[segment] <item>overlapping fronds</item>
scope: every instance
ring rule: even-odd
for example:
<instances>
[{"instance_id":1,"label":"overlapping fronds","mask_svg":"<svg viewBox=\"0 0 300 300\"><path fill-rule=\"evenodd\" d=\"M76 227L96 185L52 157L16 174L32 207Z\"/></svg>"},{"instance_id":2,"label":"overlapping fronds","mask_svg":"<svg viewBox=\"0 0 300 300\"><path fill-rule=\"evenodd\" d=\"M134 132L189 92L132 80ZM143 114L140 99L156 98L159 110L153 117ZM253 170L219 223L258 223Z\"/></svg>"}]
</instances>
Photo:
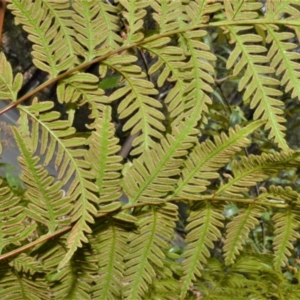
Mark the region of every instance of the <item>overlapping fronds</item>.
<instances>
[{"instance_id":1,"label":"overlapping fronds","mask_svg":"<svg viewBox=\"0 0 300 300\"><path fill-rule=\"evenodd\" d=\"M200 101L194 101L195 106L190 109L189 118L177 126L173 126L173 130L172 135L168 134L155 149L145 152L138 159L134 160L133 165L130 169L130 171L125 174L123 182L123 188L131 203L140 202L150 202L148 203L161 202L173 189L173 187L176 182L176 178L175 176L180 174L180 168L186 155L188 150L193 147L197 140L196 136L199 131L195 128L201 116L202 102Z\"/></svg>"},{"instance_id":2,"label":"overlapping fronds","mask_svg":"<svg viewBox=\"0 0 300 300\"><path fill-rule=\"evenodd\" d=\"M166 37L167 38L160 39L143 45L143 48L149 51L153 56L157 57L157 61L150 67L148 72L150 76L151 75L159 74L159 75L156 81L158 87L162 87L166 81L170 82L174 82L174 86L170 90L167 96L164 101L167 105L170 116L171 119L176 118L184 108L184 95L185 91L188 87L189 82L186 82L186 77L181 75L183 74L180 69L184 67L185 63L184 61L185 57L181 48L173 46L168 46L169 41L170 43L170 38Z\"/></svg>"},{"instance_id":3,"label":"overlapping fronds","mask_svg":"<svg viewBox=\"0 0 300 300\"><path fill-rule=\"evenodd\" d=\"M246 137L258 128L263 122L254 122L244 128L237 127L234 129L230 128L228 137L225 133L221 133L220 136L215 137L215 141L213 142L209 140L196 146L189 155L189 159L185 161L181 175L173 194L173 196L183 197L188 199L197 198L200 194L206 190L206 186L210 184L210 180L218 177L219 175L217 172L220 168L226 165L231 159L234 154L239 152L242 148L247 146L250 142Z\"/></svg>"},{"instance_id":4,"label":"overlapping fronds","mask_svg":"<svg viewBox=\"0 0 300 300\"><path fill-rule=\"evenodd\" d=\"M235 44L235 48L231 53L226 65L229 70L234 66L232 75L237 76L240 72L246 68L238 87L239 91L246 90L243 96L245 101L250 99L250 108L255 109L254 115L254 119L259 119L266 120L266 124L265 128L270 130L269 138L273 138L280 148L284 149L288 148L285 138L284 132L285 128L282 124L286 120L281 116L283 112L281 108L284 103L277 98L283 94L278 89L279 81L272 76L275 72L273 67L266 65L269 61L268 57L261 54L267 51L266 47L256 44L262 41L262 37L257 34L243 32L251 29L251 26L226 26L225 30L230 33L230 43ZM234 20L247 17L253 19L257 17L256 10L263 5L260 3L251 3L251 5L246 2L242 3L238 3L238 1L233 1L233 3L229 2L225 5L227 18Z\"/></svg>"},{"instance_id":5,"label":"overlapping fronds","mask_svg":"<svg viewBox=\"0 0 300 300\"><path fill-rule=\"evenodd\" d=\"M125 276L124 299L140 299L147 291L154 278L156 277L156 268L162 268L165 257L164 251L168 250L169 244L173 235L173 230L177 217L177 207L173 204L167 203L157 207L151 206L146 210L137 216L138 233L132 232L129 238L129 253L125 257Z\"/></svg>"},{"instance_id":6,"label":"overlapping fronds","mask_svg":"<svg viewBox=\"0 0 300 300\"><path fill-rule=\"evenodd\" d=\"M58 272L57 267L62 258L66 254L66 250L61 243L52 243L48 242L40 251L39 259L42 263L44 268L48 273L46 278L51 291L51 295L57 299L91 299L91 288L93 280L93 275L95 275L97 271L97 267L94 262L88 260L91 255L90 250L85 248L81 249L73 256L71 260L66 263Z\"/></svg>"},{"instance_id":7,"label":"overlapping fronds","mask_svg":"<svg viewBox=\"0 0 300 300\"><path fill-rule=\"evenodd\" d=\"M188 225L185 227L188 232L186 239L187 245L186 249L183 255L184 259L182 263L183 271L184 274L182 278L181 293L181 299L184 299L184 296L192 285L192 282L201 276L201 272L205 265L210 254L209 249L212 249L214 246L213 242L218 240L221 236L220 228L224 226L223 222L224 217L221 213L222 209L217 205L208 201L202 201L201 203L197 203L197 207L193 208L188 220Z\"/></svg>"},{"instance_id":8,"label":"overlapping fronds","mask_svg":"<svg viewBox=\"0 0 300 300\"><path fill-rule=\"evenodd\" d=\"M30 299L35 300L48 300L51 294L49 288L43 278L36 276L33 281L33 276L29 275L25 273L20 273L12 267L6 265L5 267L2 263L0 270L0 297L4 299L8 298L18 300Z\"/></svg>"},{"instance_id":9,"label":"overlapping fronds","mask_svg":"<svg viewBox=\"0 0 300 300\"><path fill-rule=\"evenodd\" d=\"M30 236L36 228L36 224L31 224L30 222L26 222L26 210L24 206L20 202L22 197L15 195L7 183L1 179L0 180L0 241L0 253L1 255L8 245L12 244L20 246L22 242Z\"/></svg>"},{"instance_id":10,"label":"overlapping fronds","mask_svg":"<svg viewBox=\"0 0 300 300\"><path fill-rule=\"evenodd\" d=\"M76 223L68 239L68 246L70 250L62 265L69 259L75 251L82 241L87 241L84 232L92 232L87 222L94 223L93 217L97 212L93 203L97 203L97 198L95 194L97 190L96 186L92 181L95 177L94 173L90 171L90 163L83 160L87 151L84 147L86 140L83 138L70 137L76 130L69 126L69 122L58 120L60 114L54 111L48 112L49 108L53 106L53 102L47 102L39 103L35 100L29 108L23 106L22 110L28 114L21 117L21 124L20 129L26 138L29 134L28 120L26 116L30 116L32 120L32 129L31 138L32 142L27 141L26 146L31 148L32 152L35 153L41 140L41 146L40 153L45 155L45 164L49 163L55 154L55 167L59 168L58 179L62 179L62 186L69 182L69 188L67 192L70 202L74 202L71 221ZM55 153L55 147L57 147L57 152Z\"/></svg>"},{"instance_id":11,"label":"overlapping fronds","mask_svg":"<svg viewBox=\"0 0 300 300\"><path fill-rule=\"evenodd\" d=\"M58 100L61 104L66 103L69 122L70 126L72 126L74 118L76 108L86 103L88 103L91 111L90 118L97 119L100 115L103 107L103 103L108 103L108 97L104 95L104 91L98 87L98 77L92 74L84 73L77 73L65 79L60 81L57 87L57 96Z\"/></svg>"},{"instance_id":12,"label":"overlapping fronds","mask_svg":"<svg viewBox=\"0 0 300 300\"><path fill-rule=\"evenodd\" d=\"M59 226L68 225L68 216L72 208L69 197L63 197L62 185L62 181L55 181L53 176L50 176L43 166L39 164L40 158L32 155L34 154L28 150L23 140L25 140L32 143L29 137L25 137L20 134L17 129L13 128L14 135L20 151L21 155L19 158L19 162L22 168L21 180L30 188L25 192L25 199L30 202L27 207L27 215L34 220L46 226L50 233L54 232Z\"/></svg>"},{"instance_id":13,"label":"overlapping fronds","mask_svg":"<svg viewBox=\"0 0 300 300\"><path fill-rule=\"evenodd\" d=\"M128 246L127 241L129 232L117 222L108 219L96 228L94 230L90 241L93 252L92 258L94 262L96 261L98 268L98 272L99 276L97 276L93 290L93 299L106 299L108 300L121 299L121 294L123 289L124 279L124 258L128 253Z\"/></svg>"},{"instance_id":14,"label":"overlapping fronds","mask_svg":"<svg viewBox=\"0 0 300 300\"><path fill-rule=\"evenodd\" d=\"M12 132L20 153L21 176L27 191L12 190L6 179L0 179L0 297L10 299L129 299L279 299L299 299L299 288L291 283L300 279L300 272L293 252L298 246L300 217L298 179L292 178L298 176L300 152L290 150L285 138L284 113L288 119L296 105L288 98L291 112L284 108L284 93L300 100L298 55L296 37L300 38L300 5L297 1L219 0L149 0L87 1L61 0L7 0L17 23L22 25L33 45L33 65L50 75L50 80L26 96L29 101L17 107L20 117ZM4 54L0 52L0 98L15 102L24 77L13 71ZM72 127L77 116L76 110L84 105L89 110L87 114L91 121L83 134ZM50 86L55 95L50 102L28 98L46 87ZM236 104L240 111L239 126L227 129L231 121L229 114ZM214 102L221 99L227 105L225 113L217 121L211 111L225 107ZM270 219L261 238L258 223L270 215ZM133 137L130 154L121 156L122 150ZM290 185L294 188L269 185L270 180ZM53 109L55 100L62 109L64 115ZM264 243L266 237L273 240L273 249ZM272 254L262 255L260 244ZM287 180L281 182L283 169Z\"/></svg>"},{"instance_id":15,"label":"overlapping fronds","mask_svg":"<svg viewBox=\"0 0 300 300\"><path fill-rule=\"evenodd\" d=\"M133 155L139 154L149 149L153 148L156 144L154 139L158 139L162 138L161 132L165 129L162 123L164 116L160 110L162 106L160 102L152 97L158 93L153 84L146 79L146 75L142 72L139 66L133 64L137 59L135 56L128 55L116 56L104 61L104 63L122 75L126 82L125 86L120 88L112 94L110 95L109 100L112 101L123 99L118 108L119 117L122 119L130 117L123 127L123 131L131 130L131 136L139 132L141 134L134 140L133 145L135 148L132 152Z\"/></svg>"},{"instance_id":16,"label":"overlapping fronds","mask_svg":"<svg viewBox=\"0 0 300 300\"><path fill-rule=\"evenodd\" d=\"M68 35L70 34L66 23L67 21L62 22L62 16L68 19L71 13L68 9L70 1L66 0L55 2L55 10L51 8L50 4L45 4L43 0L34 1L12 0L10 2L9 8L15 16L16 22L23 25L24 30L29 32L28 39L34 43L32 52L33 62L38 68L50 74L51 77L55 77L61 72L71 67L75 63L76 58L70 50L72 47L72 38ZM55 14L50 13L55 11Z\"/></svg>"},{"instance_id":17,"label":"overlapping fronds","mask_svg":"<svg viewBox=\"0 0 300 300\"><path fill-rule=\"evenodd\" d=\"M78 1L74 2L73 7L76 13L72 15L74 22L73 26L76 32L76 39L78 42L75 47L76 53L86 61L89 61L102 54L110 48L116 48L122 40L115 32L120 30L116 20L115 14L119 11L116 7L100 1L94 0L92 1Z\"/></svg>"},{"instance_id":18,"label":"overlapping fronds","mask_svg":"<svg viewBox=\"0 0 300 300\"><path fill-rule=\"evenodd\" d=\"M290 150L286 151L272 154L263 154L259 156L251 155L248 157L244 157L239 161L235 161L233 164L232 169L234 177L232 177L228 174L229 179L227 183L223 185L216 191L215 195L224 195L235 198L243 198L248 191L250 186L254 186L259 182L265 180L275 174L283 168L292 167L297 167L299 163L300 159L300 152L297 152Z\"/></svg>"}]
</instances>

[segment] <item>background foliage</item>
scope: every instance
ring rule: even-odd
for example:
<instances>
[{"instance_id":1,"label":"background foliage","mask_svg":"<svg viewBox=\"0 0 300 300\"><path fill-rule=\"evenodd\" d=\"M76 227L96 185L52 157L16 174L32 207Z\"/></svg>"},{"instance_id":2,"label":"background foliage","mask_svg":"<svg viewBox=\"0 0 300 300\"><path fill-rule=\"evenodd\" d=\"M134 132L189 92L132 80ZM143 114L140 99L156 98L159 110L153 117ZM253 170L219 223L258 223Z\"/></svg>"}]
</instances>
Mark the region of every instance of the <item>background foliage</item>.
<instances>
[{"instance_id":1,"label":"background foliage","mask_svg":"<svg viewBox=\"0 0 300 300\"><path fill-rule=\"evenodd\" d=\"M8 174L0 179L0 297L7 299L300 299L299 244L300 197L298 169L300 158L297 141L299 88L299 68L300 6L298 1L231 1L205 0L184 1L160 0L79 1L9 0L5 17L13 13L15 25L21 25L32 47L31 55L34 73L29 79L12 67L13 61L9 53L0 52L0 98L10 105L0 113L8 114L14 106L19 110L18 124L11 126L11 135L19 151L20 179ZM1 135L2 148L8 147L7 139Z\"/></svg>"}]
</instances>

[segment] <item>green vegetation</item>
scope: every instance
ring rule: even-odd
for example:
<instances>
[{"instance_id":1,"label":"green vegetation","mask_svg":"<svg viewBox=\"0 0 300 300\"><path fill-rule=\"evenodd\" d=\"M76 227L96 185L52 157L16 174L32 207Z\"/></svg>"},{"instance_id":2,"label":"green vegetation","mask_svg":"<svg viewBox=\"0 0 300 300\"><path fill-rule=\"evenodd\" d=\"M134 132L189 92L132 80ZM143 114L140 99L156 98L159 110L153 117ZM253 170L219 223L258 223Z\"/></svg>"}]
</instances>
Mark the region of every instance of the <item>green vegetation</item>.
<instances>
[{"instance_id":1,"label":"green vegetation","mask_svg":"<svg viewBox=\"0 0 300 300\"><path fill-rule=\"evenodd\" d=\"M19 121L12 129L14 139L20 152L19 163L22 169L20 179L9 175L0 180L0 297L7 299L126 299L130 300L147 299L251 299L300 300L299 242L300 208L299 173L300 153L297 141L292 137L297 134L300 66L298 48L300 34L299 1L211 0L89 1L9 0L7 7L32 43L32 64L48 74L47 80L18 100L18 93L23 85L23 75L13 70L5 54L0 52L0 98L11 102L10 107L17 107L20 113ZM54 86L55 96L42 101L37 93ZM85 118L78 110L88 109L85 133L74 125ZM58 175L51 176L46 168L54 164ZM24 105L23 101L30 98L31 102Z\"/></svg>"}]
</instances>

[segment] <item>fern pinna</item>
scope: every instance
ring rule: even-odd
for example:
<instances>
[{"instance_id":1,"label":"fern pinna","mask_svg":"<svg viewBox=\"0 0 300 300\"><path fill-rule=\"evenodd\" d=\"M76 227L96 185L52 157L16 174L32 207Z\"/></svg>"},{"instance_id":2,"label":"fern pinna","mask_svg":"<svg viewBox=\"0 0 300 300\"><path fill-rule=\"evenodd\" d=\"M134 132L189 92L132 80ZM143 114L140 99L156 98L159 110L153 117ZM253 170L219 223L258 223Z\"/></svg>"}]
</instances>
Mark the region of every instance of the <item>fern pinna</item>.
<instances>
[{"instance_id":1,"label":"fern pinna","mask_svg":"<svg viewBox=\"0 0 300 300\"><path fill-rule=\"evenodd\" d=\"M19 113L19 121L11 126L13 138L20 153L18 159L24 189L16 189L4 175L0 180L0 296L5 299L281 299L300 299L300 274L295 252L299 247L299 198L297 178L300 155L287 141L285 124L289 116L285 107L286 98L291 107L300 98L297 41L300 35L299 5L298 1L217 1L193 0L189 1L155 0L148 1L8 0L6 15L12 14L17 25L21 25L32 45L32 65L46 74L48 80L18 100L24 77L13 69L6 53L0 52L0 98L9 105L0 113L6 115L15 106ZM87 108L89 120L83 133L77 127L78 109ZM51 85L56 96L45 100L38 93ZM29 104L21 103L34 95ZM7 145L1 135L2 148Z\"/></svg>"}]
</instances>

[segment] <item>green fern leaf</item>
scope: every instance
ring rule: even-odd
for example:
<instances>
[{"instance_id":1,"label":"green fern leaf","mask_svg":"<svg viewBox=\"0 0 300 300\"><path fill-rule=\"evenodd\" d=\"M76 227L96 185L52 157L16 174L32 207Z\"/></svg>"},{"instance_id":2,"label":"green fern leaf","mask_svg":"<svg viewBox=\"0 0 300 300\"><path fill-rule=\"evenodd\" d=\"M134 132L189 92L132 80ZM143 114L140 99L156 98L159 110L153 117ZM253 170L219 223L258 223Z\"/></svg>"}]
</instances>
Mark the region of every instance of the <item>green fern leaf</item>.
<instances>
[{"instance_id":1,"label":"green fern leaf","mask_svg":"<svg viewBox=\"0 0 300 300\"><path fill-rule=\"evenodd\" d=\"M25 300L23 299L38 300L49 300L51 293L49 288L44 280L40 277L36 276L34 280L32 276L24 273L20 273L15 270L11 267L7 265L2 264L0 270L0 297L4 299Z\"/></svg>"},{"instance_id":2,"label":"green fern leaf","mask_svg":"<svg viewBox=\"0 0 300 300\"><path fill-rule=\"evenodd\" d=\"M201 203L197 203L197 207L192 208L192 211L188 219L188 224L186 228L188 232L186 239L187 245L186 249L183 255L185 259L182 263L183 273L181 289L181 299L185 299L184 297L191 286L193 281L196 281L196 278L201 276L201 270L203 269L208 257L210 257L209 249L214 248L213 242L219 239L221 236L220 228L224 227L223 222L224 218L216 204L206 201L201 201Z\"/></svg>"},{"instance_id":3,"label":"green fern leaf","mask_svg":"<svg viewBox=\"0 0 300 300\"><path fill-rule=\"evenodd\" d=\"M152 7L155 12L151 14L154 20L155 20L159 27L159 32L161 33L171 31L178 29L180 24L177 19L181 16L182 5L181 1L168 1L164 0L160 1L156 0L151 0L153 1L149 1L150 6Z\"/></svg>"},{"instance_id":4,"label":"green fern leaf","mask_svg":"<svg viewBox=\"0 0 300 300\"><path fill-rule=\"evenodd\" d=\"M295 167L299 164L300 156L300 152L295 152L291 150L288 150L283 152L271 154L263 154L259 156L251 155L248 157L243 157L241 161L233 163L232 169L234 177L229 176L228 175L229 179L227 183L219 187L215 194L216 195L225 195L229 197L239 198L243 198L245 193L248 193L249 187L254 186L259 182L267 179L278 172L283 168L291 167Z\"/></svg>"},{"instance_id":5,"label":"green fern leaf","mask_svg":"<svg viewBox=\"0 0 300 300\"><path fill-rule=\"evenodd\" d=\"M71 41L70 37L66 38L68 42L64 43L65 34L69 33L67 29L63 30L57 30L61 28L62 24L60 16L65 15L69 16L70 12L66 8L67 0L56 2L55 7L56 14L52 14L54 11L49 3L45 4L43 0L39 0L33 3L31 0L11 0L12 4L9 4L9 8L15 16L16 22L23 25L24 30L29 32L28 39L34 43L32 52L33 62L38 68L50 74L51 78L53 78L61 72L66 70L72 66L75 61L75 57L70 54ZM59 4L63 10L59 14L58 11ZM54 18L53 20L54 24L51 24L52 19L51 14ZM58 16L58 20L54 17Z\"/></svg>"},{"instance_id":6,"label":"green fern leaf","mask_svg":"<svg viewBox=\"0 0 300 300\"><path fill-rule=\"evenodd\" d=\"M248 208L240 210L237 215L226 227L226 235L223 248L225 261L225 265L233 264L237 256L243 248L243 246L246 242L249 235L250 230L253 230L259 223L259 219L264 211L264 209L258 205L257 206L253 205L249 205Z\"/></svg>"},{"instance_id":7,"label":"green fern leaf","mask_svg":"<svg viewBox=\"0 0 300 300\"><path fill-rule=\"evenodd\" d=\"M133 165L126 173L122 184L125 192L131 203L140 202L145 202L152 203L157 202L161 203L168 193L172 192L173 187L176 183L175 176L180 174L180 167L183 163L183 159L187 154L187 150L193 147L197 140L196 136L199 131L195 128L201 116L202 106L203 102L194 102L195 105L188 115L187 120L177 126L173 126L173 130L172 135L167 135L155 149L145 152L137 159L133 161Z\"/></svg>"},{"instance_id":8,"label":"green fern leaf","mask_svg":"<svg viewBox=\"0 0 300 300\"><path fill-rule=\"evenodd\" d=\"M195 147L189 155L189 159L185 161L181 176L174 191L173 197L183 197L188 199L195 198L202 192L206 190L206 186L210 183L209 179L217 178L220 175L216 172L228 163L234 154L240 151L242 147L246 147L250 142L246 137L263 124L260 120L259 122L254 122L244 128L237 127L234 129L230 129L228 137L225 133L220 134L220 136L215 137L215 143L209 140Z\"/></svg>"},{"instance_id":9,"label":"green fern leaf","mask_svg":"<svg viewBox=\"0 0 300 300\"><path fill-rule=\"evenodd\" d=\"M177 216L177 207L174 204L168 203L158 208L150 207L150 209L139 214L137 223L138 227L138 233L132 233L129 237L129 253L125 257L125 275L124 280L126 283L123 294L125 299L142 299L156 275L156 268L162 268L165 257L164 251L166 250L173 234L173 230Z\"/></svg>"},{"instance_id":10,"label":"green fern leaf","mask_svg":"<svg viewBox=\"0 0 300 300\"><path fill-rule=\"evenodd\" d=\"M26 216L27 218L25 207L21 203L21 197L14 194L10 187L0 177L0 254L11 244L15 245L20 246L23 241L30 237L36 228L36 224L30 224L30 222L26 221Z\"/></svg>"},{"instance_id":11,"label":"green fern leaf","mask_svg":"<svg viewBox=\"0 0 300 300\"><path fill-rule=\"evenodd\" d=\"M298 84L300 76L299 67L297 61L300 57L299 53L288 51L297 48L297 44L289 42L294 38L294 34L290 32L277 32L278 27L274 25L265 25L268 35L266 40L268 43L272 43L270 48L268 52L268 57L271 62L271 67L277 70L276 73L277 76L282 75L281 81L281 85L285 86L285 93L292 92L292 97L298 97L300 100L300 89Z\"/></svg>"},{"instance_id":12,"label":"green fern leaf","mask_svg":"<svg viewBox=\"0 0 300 300\"><path fill-rule=\"evenodd\" d=\"M78 55L88 61L90 61L96 57L108 52L110 49L115 49L122 43L122 39L117 33L120 29L118 24L116 15L119 11L117 7L106 3L102 1L92 0L94 1L78 1L74 3L73 7L76 13L72 15L74 21L73 26L76 32L76 39L78 43L75 48Z\"/></svg>"},{"instance_id":13,"label":"green fern leaf","mask_svg":"<svg viewBox=\"0 0 300 300\"><path fill-rule=\"evenodd\" d=\"M143 19L147 13L145 9L149 4L149 1L139 0L134 1L126 0L119 0L119 2L123 7L122 14L126 22L125 29L126 27L126 31L123 36L124 40L124 46L129 45L133 43L136 43L142 40L144 36L142 32L144 21L143 23Z\"/></svg>"},{"instance_id":14,"label":"green fern leaf","mask_svg":"<svg viewBox=\"0 0 300 300\"><path fill-rule=\"evenodd\" d=\"M125 96L118 108L119 118L123 119L129 117L130 117L123 126L123 131L131 130L131 136L141 131L141 133L133 142L133 146L136 147L131 154L135 155L139 154L148 149L153 148L156 144L155 139L161 139L162 135L161 132L165 130L165 128L162 123L164 116L160 110L162 107L161 103L151 97L158 93L153 84L145 79L145 75L138 66L131 64L136 61L136 57L127 55L125 56L116 56L102 62L123 76L127 83L125 86L117 90L109 97L109 101L113 101Z\"/></svg>"},{"instance_id":15,"label":"green fern leaf","mask_svg":"<svg viewBox=\"0 0 300 300\"><path fill-rule=\"evenodd\" d=\"M14 79L12 69L10 64L7 60L4 54L1 51L0 56L0 98L4 100L5 99L14 101L17 100L17 94L20 89L22 85L23 79L22 73L18 73Z\"/></svg>"},{"instance_id":16,"label":"green fern leaf","mask_svg":"<svg viewBox=\"0 0 300 300\"><path fill-rule=\"evenodd\" d=\"M227 69L229 69L235 64L232 75L236 76L247 66L244 74L239 83L238 90L242 91L246 86L247 88L243 96L244 100L250 99L250 108L255 109L254 116L255 120L259 119L266 120L266 124L265 129L270 130L269 137L274 139L281 149L289 149L284 136L285 127L281 124L286 120L281 116L283 112L280 108L284 103L274 97L282 96L282 92L272 87L279 84L278 80L268 75L275 73L274 68L264 65L269 62L268 57L260 54L268 50L264 47L256 44L262 40L261 36L252 33L250 34L241 33L241 31L249 30L252 27L246 26L227 26L225 31L230 33L231 43L235 43L235 47L230 56L227 62ZM245 12L241 12L243 4L236 3L237 7L237 11L233 10L230 14L230 18L238 18L239 12L243 18L245 13L253 18L258 14L252 10L249 6L245 5ZM256 3L259 7L262 3Z\"/></svg>"},{"instance_id":17,"label":"green fern leaf","mask_svg":"<svg viewBox=\"0 0 300 300\"><path fill-rule=\"evenodd\" d=\"M48 172L43 167L38 164L40 160L37 156L33 157L31 153L27 149L22 136L15 127L13 129L14 135L21 154L19 158L19 162L22 168L21 180L30 188L25 193L25 198L29 203L27 209L27 213L29 217L45 225L48 229L49 233L53 233L59 226L69 225L68 216L72 209L69 197L62 197L63 192L62 190L62 182L58 181L54 182L54 178L48 175Z\"/></svg>"},{"instance_id":18,"label":"green fern leaf","mask_svg":"<svg viewBox=\"0 0 300 300\"><path fill-rule=\"evenodd\" d=\"M96 261L99 268L97 277L95 281L95 285L92 291L93 299L103 299L108 300L121 299L121 293L123 288L124 266L123 260L128 252L128 248L127 241L129 232L125 230L120 222L115 222L108 219L97 226L93 231L92 237L90 239L91 246L93 249L93 259Z\"/></svg>"},{"instance_id":19,"label":"green fern leaf","mask_svg":"<svg viewBox=\"0 0 300 300\"><path fill-rule=\"evenodd\" d=\"M107 105L103 110L102 118L98 118L95 122L94 126L96 130L94 131L88 141L90 148L88 153L86 159L91 162L92 168L96 175L96 184L98 188L99 199L98 204L99 204L100 212L107 209L105 204L117 201L119 204L119 199L122 195L121 188L121 176L122 164L121 166L122 157L117 155L120 149L118 143L118 139L114 137L115 129L113 124L111 121L111 108Z\"/></svg>"}]
</instances>

